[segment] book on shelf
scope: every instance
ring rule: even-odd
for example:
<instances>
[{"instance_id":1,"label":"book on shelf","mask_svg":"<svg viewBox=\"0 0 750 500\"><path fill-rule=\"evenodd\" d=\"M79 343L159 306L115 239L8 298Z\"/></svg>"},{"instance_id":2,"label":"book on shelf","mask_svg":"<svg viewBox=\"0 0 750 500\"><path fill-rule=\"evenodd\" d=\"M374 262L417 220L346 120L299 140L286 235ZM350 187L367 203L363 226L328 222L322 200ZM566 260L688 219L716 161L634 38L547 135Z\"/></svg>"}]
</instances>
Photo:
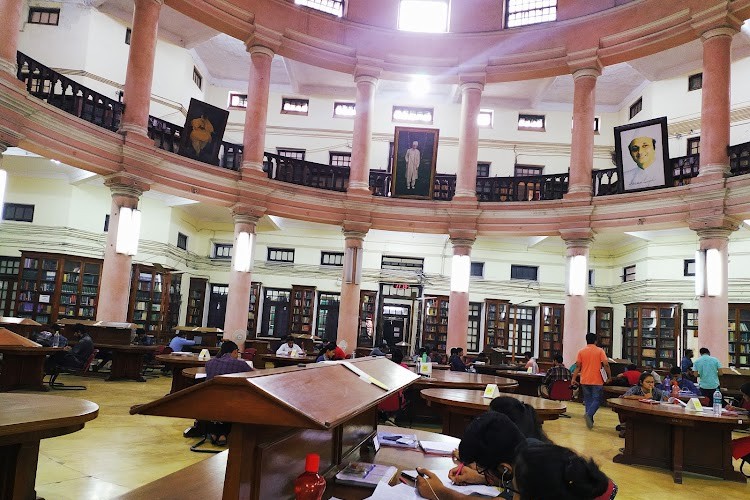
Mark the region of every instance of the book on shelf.
<instances>
[{"instance_id":1,"label":"book on shelf","mask_svg":"<svg viewBox=\"0 0 750 500\"><path fill-rule=\"evenodd\" d=\"M390 481L397 471L397 467L384 465L358 462L352 462L342 470L336 474L336 482L342 484L375 488L381 480Z\"/></svg>"}]
</instances>

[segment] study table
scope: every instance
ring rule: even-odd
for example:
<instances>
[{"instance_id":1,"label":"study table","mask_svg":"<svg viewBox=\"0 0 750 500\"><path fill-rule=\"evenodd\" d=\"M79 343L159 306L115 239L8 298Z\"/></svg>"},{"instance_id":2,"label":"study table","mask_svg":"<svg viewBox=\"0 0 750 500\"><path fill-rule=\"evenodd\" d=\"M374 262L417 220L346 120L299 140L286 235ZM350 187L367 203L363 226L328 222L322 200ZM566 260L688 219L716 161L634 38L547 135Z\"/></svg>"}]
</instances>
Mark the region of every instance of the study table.
<instances>
[{"instance_id":1,"label":"study table","mask_svg":"<svg viewBox=\"0 0 750 500\"><path fill-rule=\"evenodd\" d=\"M144 356L157 350L159 346L131 345L103 344L95 344L96 348L110 351L112 355L110 373L106 380L109 381L127 379L142 382L146 381L142 374L144 366Z\"/></svg>"},{"instance_id":2,"label":"study table","mask_svg":"<svg viewBox=\"0 0 750 500\"><path fill-rule=\"evenodd\" d=\"M498 370L516 371L520 371L524 368L522 366L507 364L479 364L475 363L471 366L473 366L477 373L495 375Z\"/></svg>"},{"instance_id":3,"label":"study table","mask_svg":"<svg viewBox=\"0 0 750 500\"><path fill-rule=\"evenodd\" d=\"M725 397L729 397L742 398L740 388L745 383L750 382L750 368L719 368L719 376L721 391Z\"/></svg>"},{"instance_id":4,"label":"study table","mask_svg":"<svg viewBox=\"0 0 750 500\"><path fill-rule=\"evenodd\" d=\"M99 406L86 400L58 396L22 394L0 394L0 472L0 500L23 500L36 498L35 487L40 440L50 438L75 432L83 428L85 423L97 417Z\"/></svg>"},{"instance_id":5,"label":"study table","mask_svg":"<svg viewBox=\"0 0 750 500\"><path fill-rule=\"evenodd\" d=\"M444 364L432 363L432 370L448 370L450 369L450 365L446 364ZM411 361L406 361L405 364L410 368L416 368L417 364L415 362Z\"/></svg>"},{"instance_id":6,"label":"study table","mask_svg":"<svg viewBox=\"0 0 750 500\"><path fill-rule=\"evenodd\" d=\"M495 373L500 376L509 378L518 381L518 387L514 393L532 396L539 396L539 388L542 384L546 374L534 374L523 371L503 370L499 370Z\"/></svg>"},{"instance_id":7,"label":"study table","mask_svg":"<svg viewBox=\"0 0 750 500\"><path fill-rule=\"evenodd\" d=\"M603 390L605 399L611 397L618 397L624 395L630 387L616 386L608 386L604 385ZM702 405L706 405L709 403L708 398L700 395L690 395L682 394L678 395L678 399L687 402L691 397L695 397L699 399Z\"/></svg>"},{"instance_id":8,"label":"study table","mask_svg":"<svg viewBox=\"0 0 750 500\"><path fill-rule=\"evenodd\" d=\"M686 411L680 404L649 404L630 399L614 398L607 401L612 410L618 413L626 424L625 446L622 452L613 458L615 463L644 465L670 469L675 483L682 483L683 471L713 476L733 481L746 482L744 475L733 468L731 453L732 430L736 428L747 428L750 424L749 416L715 416L711 413Z\"/></svg>"},{"instance_id":9,"label":"study table","mask_svg":"<svg viewBox=\"0 0 750 500\"><path fill-rule=\"evenodd\" d=\"M212 357L216 356L219 352L221 348L216 346L213 346L193 345L191 346L184 346L183 349L187 349L189 352L198 353L198 354L204 349L206 349Z\"/></svg>"},{"instance_id":10,"label":"study table","mask_svg":"<svg viewBox=\"0 0 750 500\"><path fill-rule=\"evenodd\" d=\"M442 414L442 433L453 437L462 438L466 427L473 418L488 411L492 399L483 397L485 391L479 390L455 389L423 389L420 396L431 405L436 407ZM508 393L504 393L499 396L511 397L533 407L540 422L558 419L560 415L566 412L566 405L561 402L531 396Z\"/></svg>"},{"instance_id":11,"label":"study table","mask_svg":"<svg viewBox=\"0 0 750 500\"><path fill-rule=\"evenodd\" d=\"M267 362L272 363L274 367L289 366L295 366L301 364L306 364L315 363L317 359L317 356L311 356L307 355L303 356L287 356L277 355L274 353L257 354L259 361L256 366L261 369L265 368L265 363Z\"/></svg>"},{"instance_id":12,"label":"study table","mask_svg":"<svg viewBox=\"0 0 750 500\"><path fill-rule=\"evenodd\" d=\"M158 362L163 363L166 367L172 371L172 382L169 395L192 385L192 381L182 376L182 370L186 368L205 366L207 361L200 361L197 354L177 354L171 353L169 354L156 355L155 358Z\"/></svg>"},{"instance_id":13,"label":"study table","mask_svg":"<svg viewBox=\"0 0 750 500\"><path fill-rule=\"evenodd\" d=\"M56 347L0 346L0 352L3 356L3 364L0 370L0 392L22 389L40 391L46 391L50 389L44 384L44 364L47 356L62 351L64 348Z\"/></svg>"}]
</instances>

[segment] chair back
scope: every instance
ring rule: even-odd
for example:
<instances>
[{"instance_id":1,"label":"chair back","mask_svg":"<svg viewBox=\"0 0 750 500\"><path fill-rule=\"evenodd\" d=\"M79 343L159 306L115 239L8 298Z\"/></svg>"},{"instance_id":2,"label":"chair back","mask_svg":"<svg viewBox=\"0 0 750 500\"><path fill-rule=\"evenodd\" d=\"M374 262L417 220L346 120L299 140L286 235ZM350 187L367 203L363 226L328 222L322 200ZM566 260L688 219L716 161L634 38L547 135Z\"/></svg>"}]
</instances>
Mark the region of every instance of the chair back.
<instances>
[{"instance_id":1,"label":"chair back","mask_svg":"<svg viewBox=\"0 0 750 500\"><path fill-rule=\"evenodd\" d=\"M573 392L570 386L572 381L558 380L553 382L551 388L550 386L549 395L550 399L560 401L568 401L572 400L573 396Z\"/></svg>"},{"instance_id":2,"label":"chair back","mask_svg":"<svg viewBox=\"0 0 750 500\"><path fill-rule=\"evenodd\" d=\"M257 349L253 348L249 348L244 350L241 354L242 359L250 361L254 361L254 358L257 352Z\"/></svg>"},{"instance_id":3,"label":"chair back","mask_svg":"<svg viewBox=\"0 0 750 500\"><path fill-rule=\"evenodd\" d=\"M97 355L99 351L98 349L93 349L92 353L84 364L81 370L81 374L84 375L89 371L90 367Z\"/></svg>"}]
</instances>

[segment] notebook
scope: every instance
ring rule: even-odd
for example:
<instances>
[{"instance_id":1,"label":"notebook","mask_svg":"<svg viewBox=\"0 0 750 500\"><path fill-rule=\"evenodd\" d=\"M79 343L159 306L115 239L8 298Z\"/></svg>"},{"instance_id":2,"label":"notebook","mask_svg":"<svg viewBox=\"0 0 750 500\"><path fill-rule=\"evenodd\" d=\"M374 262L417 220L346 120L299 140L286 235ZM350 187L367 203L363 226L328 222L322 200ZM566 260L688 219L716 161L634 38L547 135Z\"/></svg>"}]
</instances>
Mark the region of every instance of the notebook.
<instances>
[{"instance_id":1,"label":"notebook","mask_svg":"<svg viewBox=\"0 0 750 500\"><path fill-rule=\"evenodd\" d=\"M376 464L357 462L352 462L345 468L336 474L336 482L343 484L375 488L381 480L389 482L397 471L396 467Z\"/></svg>"},{"instance_id":2,"label":"notebook","mask_svg":"<svg viewBox=\"0 0 750 500\"><path fill-rule=\"evenodd\" d=\"M385 432L378 432L377 437L378 441L381 446L386 446L406 448L417 448L419 444L416 434L397 434Z\"/></svg>"}]
</instances>

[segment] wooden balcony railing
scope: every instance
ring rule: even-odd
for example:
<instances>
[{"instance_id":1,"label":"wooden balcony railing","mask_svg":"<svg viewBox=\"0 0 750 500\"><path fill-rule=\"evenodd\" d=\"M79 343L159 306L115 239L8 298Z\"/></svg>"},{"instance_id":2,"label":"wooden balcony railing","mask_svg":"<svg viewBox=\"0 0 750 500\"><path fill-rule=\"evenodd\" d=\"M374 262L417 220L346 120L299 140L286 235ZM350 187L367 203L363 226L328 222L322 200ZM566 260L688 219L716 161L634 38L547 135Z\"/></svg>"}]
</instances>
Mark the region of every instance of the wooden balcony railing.
<instances>
[{"instance_id":1,"label":"wooden balcony railing","mask_svg":"<svg viewBox=\"0 0 750 500\"><path fill-rule=\"evenodd\" d=\"M478 201L501 202L547 200L561 199L568 189L568 173L556 174L537 176L509 177L478 177L476 190Z\"/></svg>"},{"instance_id":2,"label":"wooden balcony railing","mask_svg":"<svg viewBox=\"0 0 750 500\"><path fill-rule=\"evenodd\" d=\"M455 194L457 176L454 174L442 174L436 173L434 178L433 193L432 200L443 201L451 201ZM371 169L369 175L369 186L374 196L391 197L391 191L392 177L391 173L384 170L379 170Z\"/></svg>"},{"instance_id":3,"label":"wooden balcony railing","mask_svg":"<svg viewBox=\"0 0 750 500\"><path fill-rule=\"evenodd\" d=\"M349 167L327 165L300 160L265 152L264 157L264 171L268 172L268 178L294 184L334 191L346 191L349 177Z\"/></svg>"},{"instance_id":4,"label":"wooden balcony railing","mask_svg":"<svg viewBox=\"0 0 750 500\"><path fill-rule=\"evenodd\" d=\"M729 147L730 171L730 175L733 176L750 173L750 142L744 143Z\"/></svg>"},{"instance_id":5,"label":"wooden balcony railing","mask_svg":"<svg viewBox=\"0 0 750 500\"><path fill-rule=\"evenodd\" d=\"M124 105L117 101L92 90L59 73L45 66L21 52L17 52L17 78L24 83L28 92L32 95L66 112L109 130L116 131L119 127Z\"/></svg>"}]
</instances>

